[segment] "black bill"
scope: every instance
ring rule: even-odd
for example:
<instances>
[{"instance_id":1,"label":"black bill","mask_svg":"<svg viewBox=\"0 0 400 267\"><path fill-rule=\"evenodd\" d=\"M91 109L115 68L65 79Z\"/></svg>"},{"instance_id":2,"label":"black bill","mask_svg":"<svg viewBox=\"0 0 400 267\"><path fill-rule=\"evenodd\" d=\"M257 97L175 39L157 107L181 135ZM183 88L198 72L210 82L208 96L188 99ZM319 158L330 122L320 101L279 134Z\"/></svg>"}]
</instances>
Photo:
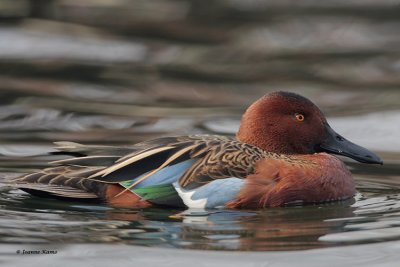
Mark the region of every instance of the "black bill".
<instances>
[{"instance_id":1,"label":"black bill","mask_svg":"<svg viewBox=\"0 0 400 267\"><path fill-rule=\"evenodd\" d=\"M325 140L324 140L318 145L316 149L318 152L322 152L322 151L333 154L342 155L363 163L374 164L383 164L383 161L375 154L367 149L357 145L347 140L340 135L335 132L329 125L326 125L327 132L327 136Z\"/></svg>"}]
</instances>

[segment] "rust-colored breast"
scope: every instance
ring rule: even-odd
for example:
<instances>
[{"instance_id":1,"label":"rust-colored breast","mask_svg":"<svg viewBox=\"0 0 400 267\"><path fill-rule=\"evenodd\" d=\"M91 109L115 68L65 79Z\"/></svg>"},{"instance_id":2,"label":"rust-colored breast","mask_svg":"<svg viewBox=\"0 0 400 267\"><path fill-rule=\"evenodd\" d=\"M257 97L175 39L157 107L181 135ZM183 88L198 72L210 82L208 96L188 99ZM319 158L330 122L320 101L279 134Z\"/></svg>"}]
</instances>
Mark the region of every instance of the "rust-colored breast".
<instances>
[{"instance_id":1,"label":"rust-colored breast","mask_svg":"<svg viewBox=\"0 0 400 267\"><path fill-rule=\"evenodd\" d=\"M256 173L247 177L247 182L236 199L228 203L227 207L234 208L252 208L275 207L293 203L316 203L332 201L350 198L355 195L355 186L351 174L342 161L335 157L324 153L309 155L297 155L280 159L272 158L266 158L259 161L256 165Z\"/></svg>"}]
</instances>

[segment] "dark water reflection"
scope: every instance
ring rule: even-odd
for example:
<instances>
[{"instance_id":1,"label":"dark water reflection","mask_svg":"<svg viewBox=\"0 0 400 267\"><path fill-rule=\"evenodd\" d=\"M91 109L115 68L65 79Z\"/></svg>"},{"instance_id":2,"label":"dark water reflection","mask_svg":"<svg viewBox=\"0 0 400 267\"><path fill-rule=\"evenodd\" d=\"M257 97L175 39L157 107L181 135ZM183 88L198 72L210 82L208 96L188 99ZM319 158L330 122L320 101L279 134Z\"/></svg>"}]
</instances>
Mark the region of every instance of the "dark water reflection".
<instances>
[{"instance_id":1,"label":"dark water reflection","mask_svg":"<svg viewBox=\"0 0 400 267\"><path fill-rule=\"evenodd\" d=\"M399 239L400 195L399 177L386 176L380 172L379 177L375 176L356 175L359 192L355 199L339 203L314 206L277 208L258 211L250 210L235 211L231 210L208 210L134 209L116 209L100 205L90 205L82 203L51 201L30 196L19 191L3 188L0 194L0 202L2 209L0 217L0 242L11 244L94 243L113 243L149 246L217 250L276 251L298 250L386 241ZM390 167L399 170L398 165Z\"/></svg>"},{"instance_id":2,"label":"dark water reflection","mask_svg":"<svg viewBox=\"0 0 400 267\"><path fill-rule=\"evenodd\" d=\"M386 161L384 166L368 166L347 162L355 175L358 193L354 201L316 206L278 208L259 211L243 211L221 210L215 211L152 209L114 209L106 206L44 200L1 186L0 193L0 244L52 244L103 243L214 250L285 251L350 245L399 240L400 202L400 57L399 6L389 1L336 1L332 4L314 1L203 1L137 1L133 4L128 1L59 1L49 1L4 1L0 6L0 167L2 179L45 167L46 162L57 158L45 154L53 150L51 142L62 140L102 144L130 144L143 140L169 134L210 133L234 134L242 112L247 105L265 93L276 90L294 91L310 98L324 110L336 130L353 141L376 151Z\"/></svg>"}]
</instances>

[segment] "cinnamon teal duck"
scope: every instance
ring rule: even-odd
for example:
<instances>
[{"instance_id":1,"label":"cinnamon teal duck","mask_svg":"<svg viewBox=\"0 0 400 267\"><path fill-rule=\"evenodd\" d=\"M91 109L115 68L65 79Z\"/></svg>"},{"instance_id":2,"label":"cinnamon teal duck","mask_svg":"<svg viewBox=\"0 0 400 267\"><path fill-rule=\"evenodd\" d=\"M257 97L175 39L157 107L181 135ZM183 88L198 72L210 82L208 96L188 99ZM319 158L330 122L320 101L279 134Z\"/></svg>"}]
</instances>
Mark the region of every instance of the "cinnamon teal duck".
<instances>
[{"instance_id":1,"label":"cinnamon teal duck","mask_svg":"<svg viewBox=\"0 0 400 267\"><path fill-rule=\"evenodd\" d=\"M33 195L58 199L101 202L120 207L140 207L163 206L198 208L256 208L273 207L294 204L322 203L352 198L356 192L352 175L343 162L332 154L343 155L363 163L382 164L381 159L370 151L347 140L332 129L320 109L309 100L295 93L283 92L274 92L263 97L251 105L242 117L240 128L235 138L213 135L199 135L164 137L124 147L84 145L70 142L59 142L55 144L60 152L74 157L52 162L53 166L12 180L11 184Z\"/></svg>"}]
</instances>

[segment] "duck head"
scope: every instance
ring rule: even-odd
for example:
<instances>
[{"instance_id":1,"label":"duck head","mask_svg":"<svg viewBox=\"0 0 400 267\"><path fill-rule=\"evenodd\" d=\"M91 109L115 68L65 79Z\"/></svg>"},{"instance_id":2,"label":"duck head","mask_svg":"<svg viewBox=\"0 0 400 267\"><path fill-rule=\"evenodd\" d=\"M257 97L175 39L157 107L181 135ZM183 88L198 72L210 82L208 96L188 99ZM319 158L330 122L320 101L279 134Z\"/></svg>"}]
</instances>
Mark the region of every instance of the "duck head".
<instances>
[{"instance_id":1,"label":"duck head","mask_svg":"<svg viewBox=\"0 0 400 267\"><path fill-rule=\"evenodd\" d=\"M263 97L254 103L248 108L243 116L239 130L237 134L237 139L243 142L251 144L271 152L286 154L311 154L319 152L324 152L341 155L348 157L363 163L382 164L382 160L372 152L349 141L334 131L328 123L324 115L318 107L309 100L295 93L283 92L274 92Z\"/></svg>"}]
</instances>

